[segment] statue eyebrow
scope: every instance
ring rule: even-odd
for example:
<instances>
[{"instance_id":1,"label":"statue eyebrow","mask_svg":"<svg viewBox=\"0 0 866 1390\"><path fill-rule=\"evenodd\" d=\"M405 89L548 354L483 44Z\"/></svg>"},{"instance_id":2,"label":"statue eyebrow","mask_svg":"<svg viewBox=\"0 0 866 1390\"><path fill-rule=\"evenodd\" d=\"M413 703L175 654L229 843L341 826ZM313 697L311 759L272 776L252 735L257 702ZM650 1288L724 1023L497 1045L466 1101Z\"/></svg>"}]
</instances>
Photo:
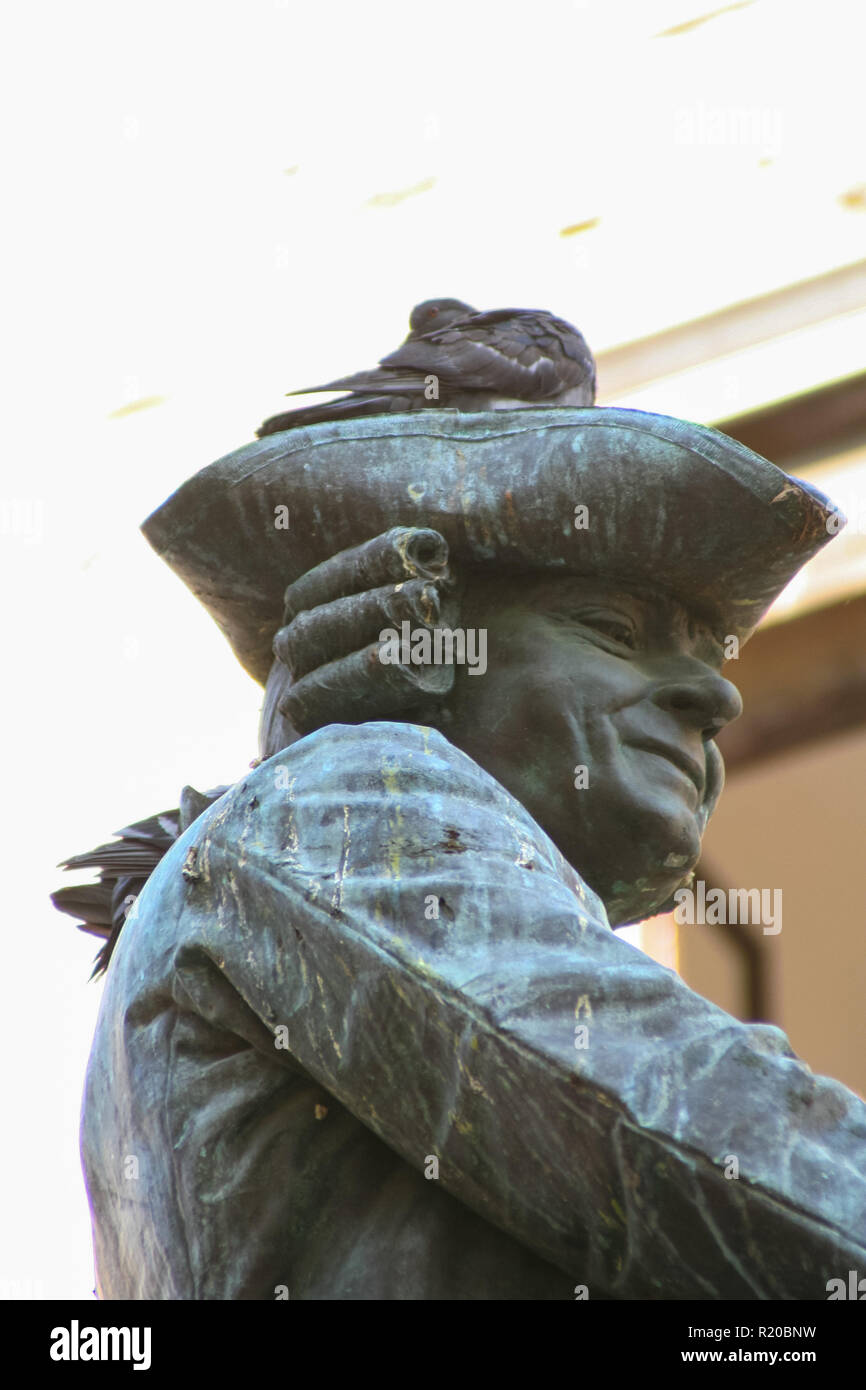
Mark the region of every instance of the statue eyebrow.
<instances>
[{"instance_id":1,"label":"statue eyebrow","mask_svg":"<svg viewBox=\"0 0 866 1390\"><path fill-rule=\"evenodd\" d=\"M720 666L724 664L726 635L718 629L716 615L689 608L680 599L659 589L648 588L640 594L627 588L609 588L603 579L588 575L552 577L540 594L530 595L526 601L528 608L537 612L552 608L615 605L619 602L628 606L631 615L644 628L653 610L661 606L685 616L685 624L689 638L697 644L702 656L710 664Z\"/></svg>"},{"instance_id":2,"label":"statue eyebrow","mask_svg":"<svg viewBox=\"0 0 866 1390\"><path fill-rule=\"evenodd\" d=\"M534 608L550 604L560 606L566 602L573 605L578 603L599 604L625 602L643 611L647 602L644 596L625 590L610 590L604 587L595 588L591 587L593 581L588 579L585 581L575 576L575 582L581 584L586 583L587 589L574 589L562 580L551 581L551 585L540 594L530 596L527 601L528 605Z\"/></svg>"}]
</instances>

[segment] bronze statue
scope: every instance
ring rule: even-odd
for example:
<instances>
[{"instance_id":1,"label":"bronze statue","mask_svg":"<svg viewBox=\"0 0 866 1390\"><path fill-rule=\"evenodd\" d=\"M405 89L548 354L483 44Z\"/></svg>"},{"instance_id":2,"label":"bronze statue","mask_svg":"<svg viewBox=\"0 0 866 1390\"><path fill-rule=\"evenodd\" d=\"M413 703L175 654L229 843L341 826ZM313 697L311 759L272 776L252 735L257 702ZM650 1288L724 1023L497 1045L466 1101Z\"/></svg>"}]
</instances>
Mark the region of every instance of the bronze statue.
<instances>
[{"instance_id":1,"label":"bronze statue","mask_svg":"<svg viewBox=\"0 0 866 1390\"><path fill-rule=\"evenodd\" d=\"M216 619L243 665L265 686L260 765L223 795L186 801L178 835L130 907L110 962L85 1089L81 1138L101 1297L156 1299L825 1299L827 1280L866 1265L866 1105L837 1081L813 1076L775 1026L739 1023L611 931L663 909L690 879L724 775L714 736L741 711L737 690L720 672L730 638L745 642L785 583L830 539L831 502L727 437L700 426L631 410L546 409L467 415L444 411L344 421L268 436L192 477L144 524L145 535Z\"/></svg>"}]
</instances>

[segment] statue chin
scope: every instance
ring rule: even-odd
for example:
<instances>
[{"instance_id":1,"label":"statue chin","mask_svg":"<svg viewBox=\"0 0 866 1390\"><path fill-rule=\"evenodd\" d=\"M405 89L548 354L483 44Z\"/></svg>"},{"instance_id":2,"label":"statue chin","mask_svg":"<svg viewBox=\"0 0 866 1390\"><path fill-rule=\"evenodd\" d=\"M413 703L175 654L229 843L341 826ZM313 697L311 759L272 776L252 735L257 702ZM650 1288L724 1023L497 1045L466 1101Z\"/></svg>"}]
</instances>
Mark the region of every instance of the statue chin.
<instances>
[{"instance_id":1,"label":"statue chin","mask_svg":"<svg viewBox=\"0 0 866 1390\"><path fill-rule=\"evenodd\" d=\"M672 911L676 906L675 891L691 882L691 871L671 887L669 879L661 889L656 883L639 880L629 886L617 883L610 897L601 894L611 926L615 928L636 923L653 916Z\"/></svg>"},{"instance_id":2,"label":"statue chin","mask_svg":"<svg viewBox=\"0 0 866 1390\"><path fill-rule=\"evenodd\" d=\"M609 859L596 872L579 870L604 902L609 921L613 927L628 925L676 908L674 895L679 889L690 884L701 854L701 838L696 833L680 846L682 853L671 851L671 839L666 835L656 846L644 842L642 854L613 863Z\"/></svg>"}]
</instances>

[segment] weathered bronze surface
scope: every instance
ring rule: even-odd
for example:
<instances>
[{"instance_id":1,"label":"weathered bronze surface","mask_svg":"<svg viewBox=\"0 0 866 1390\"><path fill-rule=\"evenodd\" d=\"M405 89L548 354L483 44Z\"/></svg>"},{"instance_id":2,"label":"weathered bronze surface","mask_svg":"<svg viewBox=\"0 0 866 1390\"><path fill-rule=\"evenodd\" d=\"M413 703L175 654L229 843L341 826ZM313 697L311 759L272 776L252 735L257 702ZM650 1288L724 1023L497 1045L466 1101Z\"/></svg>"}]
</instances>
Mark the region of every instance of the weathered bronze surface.
<instances>
[{"instance_id":1,"label":"weathered bronze surface","mask_svg":"<svg viewBox=\"0 0 866 1390\"><path fill-rule=\"evenodd\" d=\"M218 620L242 662L267 685L261 737L264 762L199 815L162 858L128 915L110 964L87 1078L81 1136L102 1297L160 1299L572 1299L578 1285L592 1298L825 1299L827 1282L866 1262L866 1106L840 1083L812 1075L775 1027L737 1022L610 930L658 910L690 876L724 777L714 735L740 711L738 692L721 673L725 638L745 640L785 582L828 540L829 501L715 431L636 412L551 410L456 418L444 412L291 431L238 451L190 481L146 523L146 534ZM485 670L452 664L444 681L408 660L398 678L376 658L375 623L409 613L414 630L433 633L447 611L450 624L484 636ZM288 531L273 525L278 506L290 507Z\"/></svg>"}]
</instances>

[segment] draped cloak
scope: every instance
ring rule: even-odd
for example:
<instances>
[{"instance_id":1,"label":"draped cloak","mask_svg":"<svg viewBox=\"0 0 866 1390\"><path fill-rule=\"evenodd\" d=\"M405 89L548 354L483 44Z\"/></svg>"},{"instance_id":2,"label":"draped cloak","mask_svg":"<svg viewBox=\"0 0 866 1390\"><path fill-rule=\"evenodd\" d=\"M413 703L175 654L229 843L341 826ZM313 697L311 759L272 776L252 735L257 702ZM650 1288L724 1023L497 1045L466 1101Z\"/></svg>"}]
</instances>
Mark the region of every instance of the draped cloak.
<instances>
[{"instance_id":1,"label":"draped cloak","mask_svg":"<svg viewBox=\"0 0 866 1390\"><path fill-rule=\"evenodd\" d=\"M522 806L499 783L439 733L416 724L378 722L324 727L262 763L195 821L160 862L130 913L109 967L85 1087L80 1140L93 1221L98 1290L105 1299L572 1299L585 1289L591 1299L825 1299L827 1279L866 1269L866 1106L840 1082L812 1075L777 1027L739 1023L611 931L602 903Z\"/></svg>"}]
</instances>

